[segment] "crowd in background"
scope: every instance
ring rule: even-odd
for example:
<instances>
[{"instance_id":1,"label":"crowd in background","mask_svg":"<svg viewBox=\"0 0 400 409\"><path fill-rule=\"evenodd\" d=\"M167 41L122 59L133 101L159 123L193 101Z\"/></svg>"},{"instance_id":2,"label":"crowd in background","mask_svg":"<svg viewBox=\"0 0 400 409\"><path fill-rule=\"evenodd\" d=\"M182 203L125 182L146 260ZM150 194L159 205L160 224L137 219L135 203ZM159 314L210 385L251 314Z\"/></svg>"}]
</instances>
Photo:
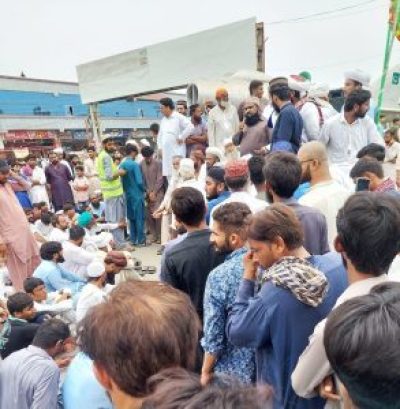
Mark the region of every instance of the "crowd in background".
<instances>
[{"instance_id":1,"label":"crowd in background","mask_svg":"<svg viewBox=\"0 0 400 409\"><path fill-rule=\"evenodd\" d=\"M386 130L374 123L375 109L369 89L369 75L359 70L345 72L343 107L339 113L328 101L329 86L312 83L309 73L271 79L266 94L263 81L253 80L249 85L249 96L236 107L230 102L228 89L217 88L214 100L188 107L185 100L160 99L161 123L150 125L151 139L129 139L123 147L105 133L97 146L67 155L60 147L45 157L30 155L22 160L0 162L0 407L9 409L40 408L145 408L228 408L321 409L326 406L365 409L397 407L400 389L398 340L400 331L400 278L400 150L398 117ZM161 258L160 265L144 267L134 251L153 244ZM145 281L142 277L158 270L157 281Z\"/></svg>"}]
</instances>

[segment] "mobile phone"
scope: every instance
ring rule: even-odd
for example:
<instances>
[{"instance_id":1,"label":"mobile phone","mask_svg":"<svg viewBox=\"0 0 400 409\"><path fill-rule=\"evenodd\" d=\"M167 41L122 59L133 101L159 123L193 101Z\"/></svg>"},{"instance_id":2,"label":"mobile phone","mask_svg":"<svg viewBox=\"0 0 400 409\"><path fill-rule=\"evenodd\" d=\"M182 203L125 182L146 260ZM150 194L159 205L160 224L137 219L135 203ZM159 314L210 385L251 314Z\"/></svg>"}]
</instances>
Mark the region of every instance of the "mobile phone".
<instances>
[{"instance_id":1,"label":"mobile phone","mask_svg":"<svg viewBox=\"0 0 400 409\"><path fill-rule=\"evenodd\" d=\"M363 177L358 177L356 181L356 192L365 191L369 191L370 181L370 179Z\"/></svg>"}]
</instances>

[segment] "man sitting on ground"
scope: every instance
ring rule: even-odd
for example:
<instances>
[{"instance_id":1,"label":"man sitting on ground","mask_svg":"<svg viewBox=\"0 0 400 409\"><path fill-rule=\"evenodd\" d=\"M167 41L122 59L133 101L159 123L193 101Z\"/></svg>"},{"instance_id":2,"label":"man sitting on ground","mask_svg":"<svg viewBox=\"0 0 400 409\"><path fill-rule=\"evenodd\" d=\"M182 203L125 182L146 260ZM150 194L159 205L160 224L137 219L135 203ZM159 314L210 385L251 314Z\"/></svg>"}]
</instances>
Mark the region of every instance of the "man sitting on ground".
<instances>
[{"instance_id":1,"label":"man sitting on ground","mask_svg":"<svg viewBox=\"0 0 400 409\"><path fill-rule=\"evenodd\" d=\"M53 228L48 237L48 241L56 241L61 243L67 240L68 240L68 217L62 214L57 214L53 216L52 221Z\"/></svg>"}]
</instances>

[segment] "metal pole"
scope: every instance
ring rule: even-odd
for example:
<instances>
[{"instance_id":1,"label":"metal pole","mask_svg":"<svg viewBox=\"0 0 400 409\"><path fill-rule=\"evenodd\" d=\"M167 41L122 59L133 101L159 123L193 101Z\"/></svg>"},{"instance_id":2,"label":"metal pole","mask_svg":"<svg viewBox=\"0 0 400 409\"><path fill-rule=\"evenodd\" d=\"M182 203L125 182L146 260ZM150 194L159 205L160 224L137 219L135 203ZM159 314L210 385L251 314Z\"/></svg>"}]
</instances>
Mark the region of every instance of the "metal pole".
<instances>
[{"instance_id":1,"label":"metal pole","mask_svg":"<svg viewBox=\"0 0 400 409\"><path fill-rule=\"evenodd\" d=\"M89 104L90 121L92 129L93 135L93 139L96 146L98 148L101 144L101 130L99 118L98 113L98 105L97 103L96 103Z\"/></svg>"}]
</instances>

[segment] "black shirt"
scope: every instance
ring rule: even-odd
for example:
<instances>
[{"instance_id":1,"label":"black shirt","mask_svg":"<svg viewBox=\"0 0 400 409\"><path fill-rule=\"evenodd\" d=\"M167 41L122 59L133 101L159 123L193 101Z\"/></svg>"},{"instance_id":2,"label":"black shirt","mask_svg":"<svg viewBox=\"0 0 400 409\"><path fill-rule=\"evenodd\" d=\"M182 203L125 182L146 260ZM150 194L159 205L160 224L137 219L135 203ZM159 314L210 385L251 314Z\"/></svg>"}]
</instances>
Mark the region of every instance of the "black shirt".
<instances>
[{"instance_id":1,"label":"black shirt","mask_svg":"<svg viewBox=\"0 0 400 409\"><path fill-rule=\"evenodd\" d=\"M225 261L225 254L216 251L210 241L210 236L211 232L208 228L200 231L189 233L183 241L174 246L166 256L165 261L165 266L166 270L163 278L167 283L180 290L188 294L198 313L201 320L203 320L203 300L206 282L210 271Z\"/></svg>"},{"instance_id":2,"label":"black shirt","mask_svg":"<svg viewBox=\"0 0 400 409\"><path fill-rule=\"evenodd\" d=\"M27 322L26 321L13 318L10 318L5 322L0 334L0 354L3 360L9 355L14 352L27 347L30 345L40 325Z\"/></svg>"}]
</instances>

